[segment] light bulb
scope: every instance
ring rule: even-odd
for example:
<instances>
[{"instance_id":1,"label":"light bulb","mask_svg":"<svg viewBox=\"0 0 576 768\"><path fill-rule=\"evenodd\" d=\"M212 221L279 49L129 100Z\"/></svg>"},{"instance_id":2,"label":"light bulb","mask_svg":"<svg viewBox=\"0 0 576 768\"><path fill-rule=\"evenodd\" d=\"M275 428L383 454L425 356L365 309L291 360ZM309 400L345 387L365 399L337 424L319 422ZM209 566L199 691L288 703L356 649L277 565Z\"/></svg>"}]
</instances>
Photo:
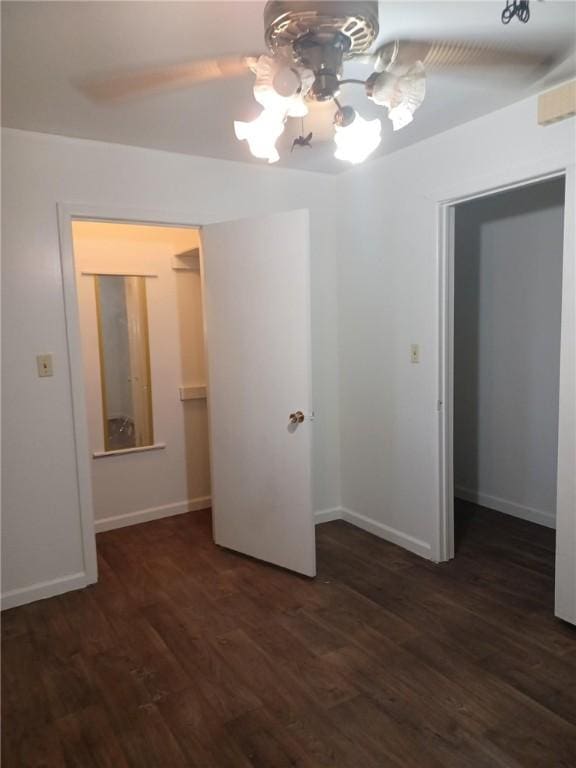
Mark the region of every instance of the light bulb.
<instances>
[{"instance_id":1,"label":"light bulb","mask_svg":"<svg viewBox=\"0 0 576 768\"><path fill-rule=\"evenodd\" d=\"M253 155L258 158L267 159L270 164L279 161L279 155L275 146L277 140L284 130L284 116L280 113L264 109L257 118L250 122L234 121L235 136L240 140L246 140Z\"/></svg>"},{"instance_id":2,"label":"light bulb","mask_svg":"<svg viewBox=\"0 0 576 768\"><path fill-rule=\"evenodd\" d=\"M335 158L355 164L362 162L374 151L381 141L381 123L379 119L366 120L349 107L346 107L337 114L335 125L335 142L337 147L335 153ZM344 118L340 125L339 118L342 114Z\"/></svg>"}]
</instances>

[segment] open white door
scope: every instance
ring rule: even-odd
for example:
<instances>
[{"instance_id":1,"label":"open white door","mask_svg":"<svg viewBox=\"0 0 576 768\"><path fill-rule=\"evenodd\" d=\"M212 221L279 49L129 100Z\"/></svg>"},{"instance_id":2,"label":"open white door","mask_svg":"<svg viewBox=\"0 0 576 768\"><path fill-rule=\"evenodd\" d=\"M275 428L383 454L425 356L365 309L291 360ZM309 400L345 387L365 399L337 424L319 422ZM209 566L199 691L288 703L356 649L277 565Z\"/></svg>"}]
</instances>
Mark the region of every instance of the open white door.
<instances>
[{"instance_id":1,"label":"open white door","mask_svg":"<svg viewBox=\"0 0 576 768\"><path fill-rule=\"evenodd\" d=\"M208 364L208 384L214 540L217 544L309 576L315 576L315 539L311 493L311 413L309 261L309 228L307 211L295 211L262 218L209 225L202 229L202 261ZM300 411L305 420L291 424L290 415Z\"/></svg>"}]
</instances>

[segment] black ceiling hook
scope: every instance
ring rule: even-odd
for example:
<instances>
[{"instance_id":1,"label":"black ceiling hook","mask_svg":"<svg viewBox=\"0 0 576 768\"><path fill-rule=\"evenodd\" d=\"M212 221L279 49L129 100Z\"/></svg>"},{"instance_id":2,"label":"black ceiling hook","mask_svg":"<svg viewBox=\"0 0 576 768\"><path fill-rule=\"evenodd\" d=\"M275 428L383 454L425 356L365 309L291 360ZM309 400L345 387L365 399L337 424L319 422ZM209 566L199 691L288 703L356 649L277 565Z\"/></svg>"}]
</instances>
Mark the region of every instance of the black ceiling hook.
<instances>
[{"instance_id":1,"label":"black ceiling hook","mask_svg":"<svg viewBox=\"0 0 576 768\"><path fill-rule=\"evenodd\" d=\"M515 16L523 23L527 23L530 18L529 0L507 0L506 5L501 15L501 20L503 24L508 24Z\"/></svg>"}]
</instances>

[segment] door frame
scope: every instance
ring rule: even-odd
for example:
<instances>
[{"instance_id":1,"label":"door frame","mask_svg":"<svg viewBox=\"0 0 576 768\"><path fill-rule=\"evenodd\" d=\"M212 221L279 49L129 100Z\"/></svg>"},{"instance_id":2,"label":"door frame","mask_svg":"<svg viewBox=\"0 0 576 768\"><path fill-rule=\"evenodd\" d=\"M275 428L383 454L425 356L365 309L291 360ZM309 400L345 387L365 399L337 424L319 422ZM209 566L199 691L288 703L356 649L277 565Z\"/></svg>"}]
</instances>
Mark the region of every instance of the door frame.
<instances>
[{"instance_id":1,"label":"door frame","mask_svg":"<svg viewBox=\"0 0 576 768\"><path fill-rule=\"evenodd\" d=\"M107 223L140 224L152 226L192 228L201 230L202 226L185 214L180 215L165 211L111 207L59 202L57 208L60 255L65 315L66 340L72 408L72 414L75 451L75 464L84 572L81 587L97 582L98 576L89 437L82 352L82 346L76 278L72 223L77 220Z\"/></svg>"},{"instance_id":2,"label":"door frame","mask_svg":"<svg viewBox=\"0 0 576 768\"><path fill-rule=\"evenodd\" d=\"M557 156L537 159L531 166L505 170L496 176L471 180L454 190L440 190L434 196L437 213L438 323L438 435L439 457L438 516L436 549L438 562L454 558L454 518L453 495L454 490L453 427L454 261L454 226L456 206L461 203L564 176L565 184L560 363L560 378L556 520L557 524L555 584L555 615L576 624L576 543L576 485L574 469L576 464L576 238L574 217L565 213L576 210L576 167L571 158Z\"/></svg>"}]
</instances>

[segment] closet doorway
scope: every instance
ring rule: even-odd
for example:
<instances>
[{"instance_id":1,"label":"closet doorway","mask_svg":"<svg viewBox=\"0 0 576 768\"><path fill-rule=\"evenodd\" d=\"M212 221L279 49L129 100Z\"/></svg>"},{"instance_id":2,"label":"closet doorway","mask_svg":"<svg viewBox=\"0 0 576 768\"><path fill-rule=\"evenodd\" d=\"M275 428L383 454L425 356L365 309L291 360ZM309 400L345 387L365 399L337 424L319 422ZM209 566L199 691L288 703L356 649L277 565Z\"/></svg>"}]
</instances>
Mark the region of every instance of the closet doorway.
<instances>
[{"instance_id":1,"label":"closet doorway","mask_svg":"<svg viewBox=\"0 0 576 768\"><path fill-rule=\"evenodd\" d=\"M211 507L205 351L199 251L201 234L195 228L152 226L140 224L76 220L72 226L90 454L95 532L131 525L179 513Z\"/></svg>"},{"instance_id":2,"label":"closet doorway","mask_svg":"<svg viewBox=\"0 0 576 768\"><path fill-rule=\"evenodd\" d=\"M451 534L454 556L466 561L484 562L486 576L505 590L518 588L520 599L537 598L537 592L553 610L556 557L555 537L558 477L559 415L563 289L563 262L565 251L565 177L560 176L457 203L450 212L453 259L450 284L453 300L451 361L452 399L447 409L451 417L453 518Z\"/></svg>"}]
</instances>

